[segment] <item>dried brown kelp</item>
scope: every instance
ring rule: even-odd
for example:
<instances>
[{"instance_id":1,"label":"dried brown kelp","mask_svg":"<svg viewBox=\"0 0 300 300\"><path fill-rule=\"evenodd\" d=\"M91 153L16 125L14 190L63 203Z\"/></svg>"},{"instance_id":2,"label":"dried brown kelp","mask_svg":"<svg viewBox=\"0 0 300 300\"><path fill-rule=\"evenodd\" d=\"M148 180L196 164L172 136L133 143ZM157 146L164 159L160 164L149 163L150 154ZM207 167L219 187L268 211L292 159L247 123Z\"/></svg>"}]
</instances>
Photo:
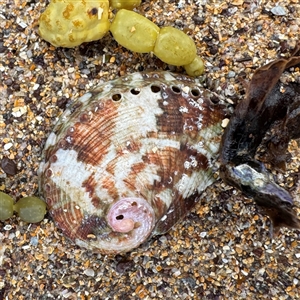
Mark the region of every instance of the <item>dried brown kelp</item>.
<instances>
[{"instance_id":1,"label":"dried brown kelp","mask_svg":"<svg viewBox=\"0 0 300 300\"><path fill-rule=\"evenodd\" d=\"M245 97L237 106L222 138L220 157L221 162L220 175L225 181L238 188L247 196L253 198L256 202L270 217L273 223L275 234L283 226L295 228L300 228L300 222L292 208L293 200L290 194L276 183L273 177L266 169L263 164L254 158L258 148L267 132L275 123L278 128L268 142L267 150L271 153L269 157L272 163L272 157L281 155L281 162L274 160L273 163L277 164L281 163L286 154L289 139L300 138L300 85L294 84L285 85L278 81L284 70L300 63L299 45L288 59L282 58L274 61L256 70L251 81Z\"/></svg>"},{"instance_id":2,"label":"dried brown kelp","mask_svg":"<svg viewBox=\"0 0 300 300\"><path fill-rule=\"evenodd\" d=\"M290 97L294 99L292 103L288 108L288 110L284 118L276 121L271 127L271 133L268 138L264 140L264 145L267 150L263 156L264 160L269 163L273 166L278 169L285 170L285 163L291 156L287 150L290 139L296 139L300 138L300 85L295 83L291 83L285 87L285 93L290 95Z\"/></svg>"}]
</instances>

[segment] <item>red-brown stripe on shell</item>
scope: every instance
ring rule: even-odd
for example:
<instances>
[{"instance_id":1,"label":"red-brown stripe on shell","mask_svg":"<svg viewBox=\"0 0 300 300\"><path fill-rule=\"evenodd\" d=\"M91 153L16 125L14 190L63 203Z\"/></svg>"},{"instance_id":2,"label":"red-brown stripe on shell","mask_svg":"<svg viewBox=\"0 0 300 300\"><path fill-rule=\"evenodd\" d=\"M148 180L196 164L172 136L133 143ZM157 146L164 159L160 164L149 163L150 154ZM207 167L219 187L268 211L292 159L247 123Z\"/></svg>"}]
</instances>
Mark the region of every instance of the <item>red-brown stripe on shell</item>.
<instances>
[{"instance_id":1,"label":"red-brown stripe on shell","mask_svg":"<svg viewBox=\"0 0 300 300\"><path fill-rule=\"evenodd\" d=\"M199 198L202 191L213 182L213 166L217 156L222 132L221 121L228 115L227 106L221 101L215 102L216 95L202 87L197 80L181 75L176 75L166 72L154 72L152 73L137 73L98 85L94 90L81 97L66 110L50 135L45 146L43 161L40 168L40 189L46 201L51 215L65 234L79 245L103 253L118 253L130 250L138 246L152 235L164 233L189 212Z\"/></svg>"}]
</instances>

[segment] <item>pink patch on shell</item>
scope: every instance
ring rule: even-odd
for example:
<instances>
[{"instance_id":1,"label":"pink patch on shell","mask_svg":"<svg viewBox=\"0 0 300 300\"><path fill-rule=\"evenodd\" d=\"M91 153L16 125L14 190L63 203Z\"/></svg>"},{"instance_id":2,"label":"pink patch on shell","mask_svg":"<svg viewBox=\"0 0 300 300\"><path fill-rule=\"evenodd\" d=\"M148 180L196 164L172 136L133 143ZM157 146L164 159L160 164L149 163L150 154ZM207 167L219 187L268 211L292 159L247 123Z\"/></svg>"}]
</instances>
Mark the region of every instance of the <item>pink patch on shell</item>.
<instances>
[{"instance_id":1,"label":"pink patch on shell","mask_svg":"<svg viewBox=\"0 0 300 300\"><path fill-rule=\"evenodd\" d=\"M151 232L155 224L155 216L154 212L152 208L146 200L141 198L122 198L112 205L109 210L107 217L108 223L112 229L116 232L125 233L141 234L146 238Z\"/></svg>"}]
</instances>

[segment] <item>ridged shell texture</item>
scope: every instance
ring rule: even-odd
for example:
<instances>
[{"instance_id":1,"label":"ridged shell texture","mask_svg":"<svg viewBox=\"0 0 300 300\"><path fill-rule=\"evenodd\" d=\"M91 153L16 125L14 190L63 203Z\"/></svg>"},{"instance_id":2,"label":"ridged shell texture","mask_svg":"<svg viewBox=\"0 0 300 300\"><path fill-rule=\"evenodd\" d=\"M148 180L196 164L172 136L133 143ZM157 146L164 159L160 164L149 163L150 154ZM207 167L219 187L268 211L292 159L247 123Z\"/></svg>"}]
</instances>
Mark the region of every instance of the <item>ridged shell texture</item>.
<instances>
[{"instance_id":1,"label":"ridged shell texture","mask_svg":"<svg viewBox=\"0 0 300 300\"><path fill-rule=\"evenodd\" d=\"M153 72L151 73L136 73L105 83L100 84L93 90L75 101L63 114L47 140L39 173L40 177L40 191L46 201L51 215L64 234L81 246L103 253L114 254L132 250L153 235L165 233L194 206L203 190L214 181L213 173L222 133L221 123L227 113L226 105L219 100L216 95L202 87L195 79L166 72Z\"/></svg>"}]
</instances>

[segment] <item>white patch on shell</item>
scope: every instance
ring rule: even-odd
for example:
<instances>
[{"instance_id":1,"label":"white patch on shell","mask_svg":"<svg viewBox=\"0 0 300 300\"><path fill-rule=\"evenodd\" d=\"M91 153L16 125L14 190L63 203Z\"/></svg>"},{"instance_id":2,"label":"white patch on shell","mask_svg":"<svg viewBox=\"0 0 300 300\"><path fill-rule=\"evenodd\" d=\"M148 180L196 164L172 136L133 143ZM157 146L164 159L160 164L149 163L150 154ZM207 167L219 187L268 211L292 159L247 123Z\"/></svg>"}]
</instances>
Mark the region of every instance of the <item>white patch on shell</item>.
<instances>
[{"instance_id":1,"label":"white patch on shell","mask_svg":"<svg viewBox=\"0 0 300 300\"><path fill-rule=\"evenodd\" d=\"M197 167L198 163L196 160L197 159L193 156L190 156L190 160L189 161L185 161L184 164L184 166L186 169L193 168Z\"/></svg>"},{"instance_id":2,"label":"white patch on shell","mask_svg":"<svg viewBox=\"0 0 300 300\"><path fill-rule=\"evenodd\" d=\"M197 150L197 152L202 154L208 158L209 161L209 159L217 154L219 150L222 130L220 126L209 126L211 127L202 128L201 131L201 135L199 141L199 142L191 146L191 148Z\"/></svg>"},{"instance_id":3,"label":"white patch on shell","mask_svg":"<svg viewBox=\"0 0 300 300\"><path fill-rule=\"evenodd\" d=\"M150 85L140 90L139 96L133 96L130 92L122 93L122 99L119 104L118 109L119 114L117 115L115 133L116 140L123 140L124 136L124 126L126 125L130 126L129 130L135 133L135 136L146 137L149 132L157 132L156 115L159 115L163 113L162 109L157 105L157 102L160 97L160 93L155 93L151 92ZM143 109L143 105L147 105L147 110ZM146 103L141 105L140 101L145 101ZM114 93L118 92L115 88Z\"/></svg>"},{"instance_id":4,"label":"white patch on shell","mask_svg":"<svg viewBox=\"0 0 300 300\"><path fill-rule=\"evenodd\" d=\"M46 142L46 143L45 147L48 148L50 146L54 146L57 142L57 135L53 132L51 132Z\"/></svg>"},{"instance_id":5,"label":"white patch on shell","mask_svg":"<svg viewBox=\"0 0 300 300\"><path fill-rule=\"evenodd\" d=\"M127 155L123 155L116 161L115 170L115 178L114 176L115 184L115 188L119 191L126 191L126 197L133 197L139 195L140 191L145 189L144 187L148 185L148 184L153 185L155 180L159 181L160 177L156 174L158 166L151 164L146 165L141 175L137 177L137 181L132 184L135 189L128 189L125 182L126 182L129 175L132 171L132 165L140 163L143 163L142 157L142 153L137 153L134 156L129 153ZM110 197L106 200L109 201ZM105 200L107 199L102 199Z\"/></svg>"},{"instance_id":6,"label":"white patch on shell","mask_svg":"<svg viewBox=\"0 0 300 300\"><path fill-rule=\"evenodd\" d=\"M148 138L146 142L152 145L155 145L156 148L161 149L168 147L178 149L180 148L180 142L176 140L168 139L162 139Z\"/></svg>"},{"instance_id":7,"label":"white patch on shell","mask_svg":"<svg viewBox=\"0 0 300 300\"><path fill-rule=\"evenodd\" d=\"M198 130L201 130L203 125L202 123L203 117L204 116L200 114L198 117L197 121L196 122Z\"/></svg>"},{"instance_id":8,"label":"white patch on shell","mask_svg":"<svg viewBox=\"0 0 300 300\"><path fill-rule=\"evenodd\" d=\"M174 81L175 79L175 78L171 73L165 72L164 75L164 79L167 81Z\"/></svg>"},{"instance_id":9,"label":"white patch on shell","mask_svg":"<svg viewBox=\"0 0 300 300\"><path fill-rule=\"evenodd\" d=\"M164 203L167 206L165 207L169 207L171 205L173 197L174 197L174 191L170 190L172 189L164 189L159 193L155 195L156 198L160 198Z\"/></svg>"},{"instance_id":10,"label":"white patch on shell","mask_svg":"<svg viewBox=\"0 0 300 300\"><path fill-rule=\"evenodd\" d=\"M188 100L190 105L193 107L197 108L197 109L201 111L205 108L202 107L203 101L200 97L197 101L191 98L189 98L189 100Z\"/></svg>"},{"instance_id":11,"label":"white patch on shell","mask_svg":"<svg viewBox=\"0 0 300 300\"><path fill-rule=\"evenodd\" d=\"M167 215L164 215L161 219L161 221L165 221L167 219Z\"/></svg>"},{"instance_id":12,"label":"white patch on shell","mask_svg":"<svg viewBox=\"0 0 300 300\"><path fill-rule=\"evenodd\" d=\"M137 84L139 81L143 81L144 79L142 75L140 75L142 74L137 72L135 73L134 73L129 76L124 77L123 81L135 82L135 85L139 85Z\"/></svg>"},{"instance_id":13,"label":"white patch on shell","mask_svg":"<svg viewBox=\"0 0 300 300\"><path fill-rule=\"evenodd\" d=\"M179 193L182 194L183 198L187 198L194 194L196 191L200 193L206 189L209 185L213 183L214 179L213 179L211 170L201 170L198 172L193 172L190 177L186 174L182 174L181 178L176 185L176 187Z\"/></svg>"},{"instance_id":14,"label":"white patch on shell","mask_svg":"<svg viewBox=\"0 0 300 300\"><path fill-rule=\"evenodd\" d=\"M179 109L180 112L183 113L188 113L188 108L183 106L182 105Z\"/></svg>"},{"instance_id":15,"label":"white patch on shell","mask_svg":"<svg viewBox=\"0 0 300 300\"><path fill-rule=\"evenodd\" d=\"M190 89L188 86L183 86L182 89L183 92L187 94L189 93Z\"/></svg>"},{"instance_id":16,"label":"white patch on shell","mask_svg":"<svg viewBox=\"0 0 300 300\"><path fill-rule=\"evenodd\" d=\"M92 204L90 200L89 193L84 191L81 187L83 186L84 181L88 179L95 171L96 175L99 171L93 167L85 164L77 160L78 153L74 150L67 150L59 149L56 153L57 160L49 165L52 172L51 180L63 189L69 199L73 200L77 199L81 199L80 205L82 209L91 212L94 210L94 206ZM58 201L55 205L61 205ZM103 211L99 211L100 214Z\"/></svg>"},{"instance_id":17,"label":"white patch on shell","mask_svg":"<svg viewBox=\"0 0 300 300\"><path fill-rule=\"evenodd\" d=\"M90 93L87 93L80 97L78 100L79 101L83 103L85 103L92 97L92 93L88 92Z\"/></svg>"}]
</instances>

